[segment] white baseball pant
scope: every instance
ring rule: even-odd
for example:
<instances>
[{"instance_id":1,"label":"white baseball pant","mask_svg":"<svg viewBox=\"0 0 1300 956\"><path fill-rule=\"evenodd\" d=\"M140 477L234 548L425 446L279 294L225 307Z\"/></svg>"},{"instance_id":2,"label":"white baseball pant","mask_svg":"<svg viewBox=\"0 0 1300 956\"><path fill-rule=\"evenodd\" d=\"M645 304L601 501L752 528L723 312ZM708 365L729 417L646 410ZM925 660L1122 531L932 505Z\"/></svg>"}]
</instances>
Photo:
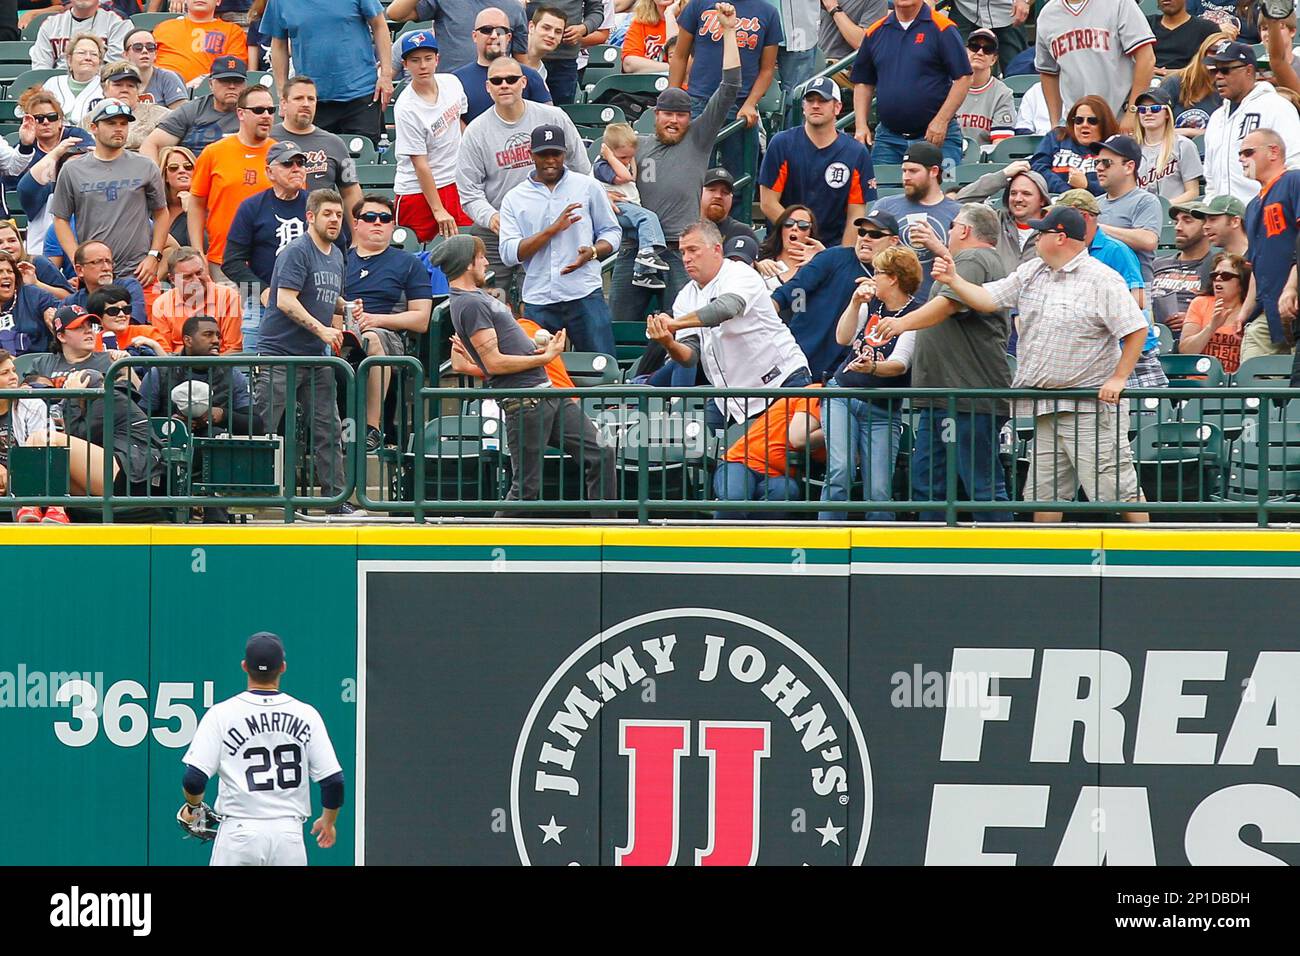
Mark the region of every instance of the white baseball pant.
<instances>
[{"instance_id":1,"label":"white baseball pant","mask_svg":"<svg viewBox=\"0 0 1300 956\"><path fill-rule=\"evenodd\" d=\"M307 866L307 861L303 833L303 822L296 818L255 819L226 817L220 824L214 844L210 866Z\"/></svg>"}]
</instances>

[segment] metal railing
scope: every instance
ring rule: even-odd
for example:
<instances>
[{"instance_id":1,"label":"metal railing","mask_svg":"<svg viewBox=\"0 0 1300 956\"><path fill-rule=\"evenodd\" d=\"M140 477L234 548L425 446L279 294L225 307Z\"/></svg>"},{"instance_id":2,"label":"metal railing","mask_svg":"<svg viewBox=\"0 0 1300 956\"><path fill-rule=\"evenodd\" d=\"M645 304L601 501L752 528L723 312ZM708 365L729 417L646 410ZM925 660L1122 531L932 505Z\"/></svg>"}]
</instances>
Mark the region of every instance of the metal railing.
<instances>
[{"instance_id":1,"label":"metal railing","mask_svg":"<svg viewBox=\"0 0 1300 956\"><path fill-rule=\"evenodd\" d=\"M420 522L480 518L615 518L642 523L677 520L849 520L859 516L935 521L950 525L1064 512L1071 521L1120 514L1175 520L1291 521L1300 510L1300 389L1181 386L1125 391L1123 413L1099 412L1095 391L795 388L781 389L660 388L615 385L570 389L441 388L427 383L424 366L412 357L367 357L355 371L339 358L225 356L217 358L131 358L114 363L101 389L4 389L0 400L103 402L101 492L9 489L5 507L61 505L93 511L106 523L143 508L147 518L187 520L190 507L230 507L271 511L292 522L303 508L326 508L353 499L370 513ZM287 380L282 428L247 423L243 432L213 435L194 412L169 405L151 418L153 450L161 456L153 481L114 482L114 465L121 469L128 403L112 384L131 372L181 367L283 369ZM342 384L341 487L330 494L312 492L318 481L311 447L312 395L295 387L308 366L329 368ZM364 383L381 368L392 374L380 451L367 453L363 435L368 409ZM1128 447L1129 464L1110 468L1105 446ZM730 421L719 421L714 398L730 403ZM1062 468L1057 449L1073 459L1073 469ZM1104 442L1089 438L1098 426ZM68 451L89 456L86 445Z\"/></svg>"}]
</instances>

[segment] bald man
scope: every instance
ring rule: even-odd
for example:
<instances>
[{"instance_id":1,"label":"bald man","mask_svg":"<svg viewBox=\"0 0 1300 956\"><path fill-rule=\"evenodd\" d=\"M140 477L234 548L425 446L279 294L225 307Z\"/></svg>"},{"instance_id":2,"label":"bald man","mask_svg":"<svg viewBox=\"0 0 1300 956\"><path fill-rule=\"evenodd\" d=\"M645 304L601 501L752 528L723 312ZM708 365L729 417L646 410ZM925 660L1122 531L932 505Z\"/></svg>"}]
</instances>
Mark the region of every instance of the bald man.
<instances>
[{"instance_id":1,"label":"bald man","mask_svg":"<svg viewBox=\"0 0 1300 956\"><path fill-rule=\"evenodd\" d=\"M513 38L513 28L505 12L496 7L485 7L475 18L472 36L477 60L453 71L464 87L468 103L468 110L462 118L467 124L492 106L493 101L488 91L489 69L492 62L502 57L509 57ZM542 103L552 103L552 97L541 74L530 67L522 66L525 84L522 99Z\"/></svg>"}]
</instances>

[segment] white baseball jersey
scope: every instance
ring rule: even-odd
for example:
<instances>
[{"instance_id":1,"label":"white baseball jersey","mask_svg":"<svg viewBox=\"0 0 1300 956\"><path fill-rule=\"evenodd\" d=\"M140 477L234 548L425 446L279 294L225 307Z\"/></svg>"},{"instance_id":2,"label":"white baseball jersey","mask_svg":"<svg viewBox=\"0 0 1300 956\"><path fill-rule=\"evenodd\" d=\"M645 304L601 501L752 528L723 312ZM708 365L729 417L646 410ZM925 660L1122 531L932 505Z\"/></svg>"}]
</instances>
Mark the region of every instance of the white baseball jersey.
<instances>
[{"instance_id":1,"label":"white baseball jersey","mask_svg":"<svg viewBox=\"0 0 1300 956\"><path fill-rule=\"evenodd\" d=\"M249 690L213 706L202 718L183 761L210 776L218 773L220 782L215 811L230 817L256 819L295 817L306 820L311 814L310 781L319 781L342 771L323 721L315 708L284 693Z\"/></svg>"},{"instance_id":2,"label":"white baseball jersey","mask_svg":"<svg viewBox=\"0 0 1300 956\"><path fill-rule=\"evenodd\" d=\"M1087 94L1100 94L1118 116L1131 90L1134 70L1133 54L1141 47L1155 42L1154 35L1136 0L1052 0L1040 10L1037 24L1035 66L1040 74L1059 74L1063 116L1078 99Z\"/></svg>"},{"instance_id":3,"label":"white baseball jersey","mask_svg":"<svg viewBox=\"0 0 1300 956\"><path fill-rule=\"evenodd\" d=\"M1247 204L1260 192L1260 183L1246 176L1240 161L1239 151L1242 141L1254 130L1265 128L1274 130L1286 145L1286 158L1288 169L1300 167L1300 118L1291 103L1266 81L1259 81L1237 106L1226 100L1211 116L1204 135L1205 147L1204 171L1206 182L1206 199L1229 193Z\"/></svg>"},{"instance_id":4,"label":"white baseball jersey","mask_svg":"<svg viewBox=\"0 0 1300 956\"><path fill-rule=\"evenodd\" d=\"M969 90L958 111L956 117L963 135L970 138L981 146L987 146L1014 135L1016 127L1016 112L1013 93L1007 85L996 77L991 77L983 86Z\"/></svg>"},{"instance_id":5,"label":"white baseball jersey","mask_svg":"<svg viewBox=\"0 0 1300 956\"><path fill-rule=\"evenodd\" d=\"M83 21L75 20L71 10L44 18L30 53L30 62L33 69L67 69L67 47L72 37L82 33L93 34L103 40L107 47L104 63L123 59L124 40L134 29L133 23L115 12L101 9L97 11L93 17Z\"/></svg>"}]
</instances>

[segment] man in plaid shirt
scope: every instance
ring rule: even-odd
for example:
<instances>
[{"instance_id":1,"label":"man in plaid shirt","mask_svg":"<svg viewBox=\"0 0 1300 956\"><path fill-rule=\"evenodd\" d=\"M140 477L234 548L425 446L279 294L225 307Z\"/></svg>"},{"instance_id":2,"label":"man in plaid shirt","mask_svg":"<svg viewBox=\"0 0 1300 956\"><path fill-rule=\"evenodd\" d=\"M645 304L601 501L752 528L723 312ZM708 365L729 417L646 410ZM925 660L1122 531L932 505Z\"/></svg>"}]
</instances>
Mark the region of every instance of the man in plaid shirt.
<instances>
[{"instance_id":1,"label":"man in plaid shirt","mask_svg":"<svg viewBox=\"0 0 1300 956\"><path fill-rule=\"evenodd\" d=\"M1141 496L1128 439L1128 407L1120 396L1139 358L1147 332L1147 322L1119 275L1087 254L1086 224L1076 209L1057 206L1042 219L1031 221L1040 258L1023 264L1007 277L979 287L959 277L950 257L936 257L933 274L974 311L987 313L1006 308L1018 309L1018 365L1012 388L1063 389L1096 388L1099 399L1038 399L1033 403L1036 426L1029 490L1034 501L1073 499L1081 483L1090 501L1138 502ZM1035 521L1062 521L1062 512L1035 512ZM1130 522L1147 522L1148 514L1129 510L1123 516Z\"/></svg>"}]
</instances>

